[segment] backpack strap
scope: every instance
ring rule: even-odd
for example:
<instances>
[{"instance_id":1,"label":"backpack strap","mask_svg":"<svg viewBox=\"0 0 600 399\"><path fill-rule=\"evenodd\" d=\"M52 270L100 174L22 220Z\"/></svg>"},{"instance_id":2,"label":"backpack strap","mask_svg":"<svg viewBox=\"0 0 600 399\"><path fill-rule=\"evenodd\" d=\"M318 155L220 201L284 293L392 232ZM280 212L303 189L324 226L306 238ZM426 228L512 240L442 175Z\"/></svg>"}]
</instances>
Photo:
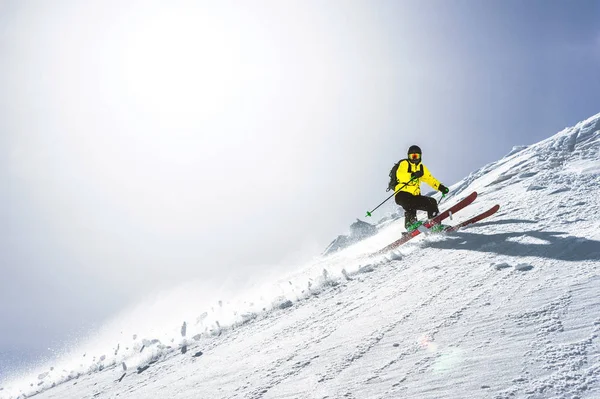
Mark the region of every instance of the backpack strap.
<instances>
[{"instance_id":1,"label":"backpack strap","mask_svg":"<svg viewBox=\"0 0 600 399\"><path fill-rule=\"evenodd\" d=\"M412 173L410 160L408 159L404 159L406 160L408 165L407 164L408 168L407 171L408 173ZM420 162L419 167L420 171L423 172L423 164L421 163Z\"/></svg>"}]
</instances>

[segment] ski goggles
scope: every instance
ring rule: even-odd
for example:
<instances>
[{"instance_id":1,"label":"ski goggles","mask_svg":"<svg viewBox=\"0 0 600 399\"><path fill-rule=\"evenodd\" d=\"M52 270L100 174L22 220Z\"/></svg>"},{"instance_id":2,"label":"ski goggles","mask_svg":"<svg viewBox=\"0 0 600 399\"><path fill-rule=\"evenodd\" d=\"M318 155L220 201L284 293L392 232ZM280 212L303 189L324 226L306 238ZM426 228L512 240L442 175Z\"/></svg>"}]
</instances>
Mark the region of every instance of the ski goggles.
<instances>
[{"instance_id":1,"label":"ski goggles","mask_svg":"<svg viewBox=\"0 0 600 399\"><path fill-rule=\"evenodd\" d=\"M420 160L421 158L421 154L415 153L411 153L413 154L409 154L409 159L414 160Z\"/></svg>"}]
</instances>

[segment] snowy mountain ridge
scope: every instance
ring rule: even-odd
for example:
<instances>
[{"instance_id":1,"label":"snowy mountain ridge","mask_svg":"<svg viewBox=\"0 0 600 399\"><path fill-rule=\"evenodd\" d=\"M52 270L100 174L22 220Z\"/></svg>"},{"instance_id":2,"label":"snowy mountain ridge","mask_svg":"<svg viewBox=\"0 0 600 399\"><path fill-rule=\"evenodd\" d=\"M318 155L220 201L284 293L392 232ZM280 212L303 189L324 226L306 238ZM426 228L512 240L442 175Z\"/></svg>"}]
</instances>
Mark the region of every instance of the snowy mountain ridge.
<instances>
[{"instance_id":1,"label":"snowy mountain ridge","mask_svg":"<svg viewBox=\"0 0 600 399\"><path fill-rule=\"evenodd\" d=\"M448 222L454 224L497 203L502 207L494 217L455 233L416 239L391 254L372 259L365 256L397 239L403 223L383 221L377 234L329 256L318 258L292 275L223 302L202 298L206 310L198 314L196 298L188 296L197 286L162 300L166 303L195 302L188 315L174 314L172 320L156 317L149 326L127 320L130 314L116 320L101 336L50 365L10 381L0 382L0 398L25 398L37 393L39 398L154 397L185 398L207 397L214 398L499 398L528 397L600 398L600 239L600 224L595 216L600 212L600 113L535 145L515 147L507 156L476 171L454 185L442 208L477 190L478 200ZM137 309L138 321L152 313Z\"/></svg>"}]
</instances>

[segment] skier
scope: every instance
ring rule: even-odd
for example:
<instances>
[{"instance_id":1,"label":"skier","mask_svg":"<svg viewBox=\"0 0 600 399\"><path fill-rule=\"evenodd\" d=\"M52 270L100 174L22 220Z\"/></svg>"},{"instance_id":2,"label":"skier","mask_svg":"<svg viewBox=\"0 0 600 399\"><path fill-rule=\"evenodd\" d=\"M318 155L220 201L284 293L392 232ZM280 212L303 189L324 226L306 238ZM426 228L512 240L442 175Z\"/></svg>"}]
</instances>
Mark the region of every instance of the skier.
<instances>
[{"instance_id":1,"label":"skier","mask_svg":"<svg viewBox=\"0 0 600 399\"><path fill-rule=\"evenodd\" d=\"M421 180L444 194L448 193L449 189L438 181L421 162L422 151L418 146L412 145L408 150L408 159L401 160L398 164L396 172L396 184L393 191L398 191L395 197L396 203L404 209L405 215L405 227L408 233L418 228L424 222L417 222L417 210L427 211L429 220L439 214L438 204L434 198L421 195L420 188ZM436 231L442 230L445 226L439 224L431 230Z\"/></svg>"}]
</instances>

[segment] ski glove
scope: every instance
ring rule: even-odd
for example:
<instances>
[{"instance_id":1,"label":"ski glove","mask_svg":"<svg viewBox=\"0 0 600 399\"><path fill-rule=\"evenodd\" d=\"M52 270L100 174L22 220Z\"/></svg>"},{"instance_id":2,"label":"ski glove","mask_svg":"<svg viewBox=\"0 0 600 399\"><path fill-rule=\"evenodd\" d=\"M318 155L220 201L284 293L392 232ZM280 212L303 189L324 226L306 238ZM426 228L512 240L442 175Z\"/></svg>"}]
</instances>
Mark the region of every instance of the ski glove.
<instances>
[{"instance_id":1,"label":"ski glove","mask_svg":"<svg viewBox=\"0 0 600 399\"><path fill-rule=\"evenodd\" d=\"M417 171L412 173L411 176L411 180L421 178L424 174L423 170L419 170Z\"/></svg>"},{"instance_id":2,"label":"ski glove","mask_svg":"<svg viewBox=\"0 0 600 399\"><path fill-rule=\"evenodd\" d=\"M441 193L445 195L446 194L448 194L449 190L447 187L442 184L440 184L438 188L438 189Z\"/></svg>"}]
</instances>

